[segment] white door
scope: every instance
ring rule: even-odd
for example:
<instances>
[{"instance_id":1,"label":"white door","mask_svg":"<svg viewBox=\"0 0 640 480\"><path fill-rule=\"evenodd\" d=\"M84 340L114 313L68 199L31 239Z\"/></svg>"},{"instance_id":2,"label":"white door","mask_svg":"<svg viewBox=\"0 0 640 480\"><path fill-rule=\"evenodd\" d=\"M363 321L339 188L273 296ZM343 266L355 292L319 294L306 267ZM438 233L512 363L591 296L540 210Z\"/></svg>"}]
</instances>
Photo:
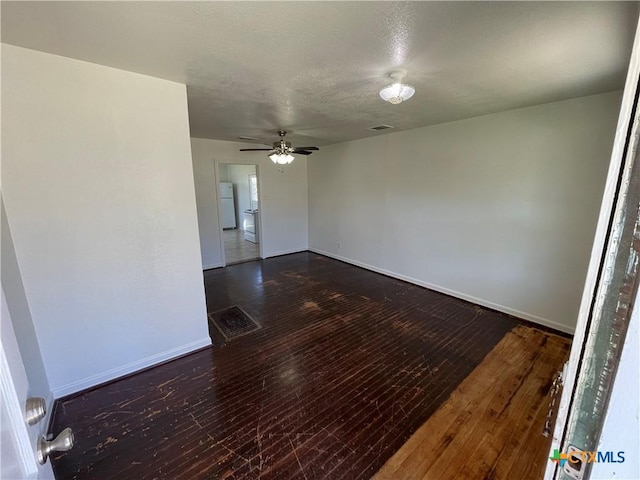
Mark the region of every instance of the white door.
<instances>
[{"instance_id":1,"label":"white door","mask_svg":"<svg viewBox=\"0 0 640 480\"><path fill-rule=\"evenodd\" d=\"M1 307L0 380L0 407L1 413L0 428L1 432L0 457L0 479L54 479L53 472L49 461L43 467L38 464L35 453L37 439L46 432L46 419L32 426L28 426L25 417L25 408L27 397L31 394L26 374L3 291L2 290ZM42 397L48 392L41 392ZM37 396L37 392L33 392L33 396Z\"/></svg>"}]
</instances>

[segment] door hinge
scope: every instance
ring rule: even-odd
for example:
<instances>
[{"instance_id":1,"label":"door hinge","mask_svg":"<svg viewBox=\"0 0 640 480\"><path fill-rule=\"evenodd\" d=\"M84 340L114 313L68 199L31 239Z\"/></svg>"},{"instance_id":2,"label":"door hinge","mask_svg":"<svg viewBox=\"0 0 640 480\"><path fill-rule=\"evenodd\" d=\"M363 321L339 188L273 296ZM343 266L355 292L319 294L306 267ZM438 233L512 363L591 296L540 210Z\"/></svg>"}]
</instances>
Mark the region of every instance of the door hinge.
<instances>
[{"instance_id":1,"label":"door hinge","mask_svg":"<svg viewBox=\"0 0 640 480\"><path fill-rule=\"evenodd\" d=\"M550 398L548 411L542 434L546 437L550 437L558 411L558 407L563 385L564 370L556 372L550 391Z\"/></svg>"}]
</instances>

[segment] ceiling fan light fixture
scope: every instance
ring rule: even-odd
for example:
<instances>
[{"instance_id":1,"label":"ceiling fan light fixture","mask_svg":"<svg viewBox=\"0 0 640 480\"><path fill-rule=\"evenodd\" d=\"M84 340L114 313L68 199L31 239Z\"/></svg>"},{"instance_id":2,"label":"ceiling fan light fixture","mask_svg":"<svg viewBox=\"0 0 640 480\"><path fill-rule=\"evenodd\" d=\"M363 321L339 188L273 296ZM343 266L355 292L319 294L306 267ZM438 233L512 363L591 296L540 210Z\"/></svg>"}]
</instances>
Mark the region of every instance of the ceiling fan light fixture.
<instances>
[{"instance_id":1,"label":"ceiling fan light fixture","mask_svg":"<svg viewBox=\"0 0 640 480\"><path fill-rule=\"evenodd\" d=\"M406 70L398 70L390 73L389 77L393 79L394 83L383 88L379 93L382 99L392 104L399 104L411 98L415 93L415 88L411 85L402 83L402 80L407 74Z\"/></svg>"},{"instance_id":2,"label":"ceiling fan light fixture","mask_svg":"<svg viewBox=\"0 0 640 480\"><path fill-rule=\"evenodd\" d=\"M295 158L293 155L285 153L276 153L269 155L269 157L273 162L273 163L282 165L286 164L290 164L294 159Z\"/></svg>"},{"instance_id":3,"label":"ceiling fan light fixture","mask_svg":"<svg viewBox=\"0 0 640 480\"><path fill-rule=\"evenodd\" d=\"M295 158L293 154L309 155L315 151L319 150L319 148L314 146L300 147L293 148L290 143L285 141L284 138L287 132L283 130L279 130L278 133L280 137L279 141L273 143L271 148L243 148L239 151L268 151L267 156L272 160L274 164L281 165L290 164Z\"/></svg>"}]
</instances>

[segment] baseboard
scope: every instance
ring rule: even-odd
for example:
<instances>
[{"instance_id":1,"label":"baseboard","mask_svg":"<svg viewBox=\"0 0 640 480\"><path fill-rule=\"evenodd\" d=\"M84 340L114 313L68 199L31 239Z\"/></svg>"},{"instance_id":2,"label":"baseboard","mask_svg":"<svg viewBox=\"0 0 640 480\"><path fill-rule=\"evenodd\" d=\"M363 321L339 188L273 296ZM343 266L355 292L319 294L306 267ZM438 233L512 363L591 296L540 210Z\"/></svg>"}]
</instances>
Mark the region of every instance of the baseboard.
<instances>
[{"instance_id":1,"label":"baseboard","mask_svg":"<svg viewBox=\"0 0 640 480\"><path fill-rule=\"evenodd\" d=\"M274 257L291 254L304 252L310 250L307 246L293 249L274 252L265 253L264 259Z\"/></svg>"},{"instance_id":2,"label":"baseboard","mask_svg":"<svg viewBox=\"0 0 640 480\"><path fill-rule=\"evenodd\" d=\"M206 270L223 267L225 265L221 263L215 263L217 264L213 264L203 265L202 267L203 271Z\"/></svg>"},{"instance_id":3,"label":"baseboard","mask_svg":"<svg viewBox=\"0 0 640 480\"><path fill-rule=\"evenodd\" d=\"M377 267L329 252L310 247L309 251L316 253L385 275L436 291L489 308L538 324L563 332L570 334L574 333L575 329L551 320L534 315L469 295L407 276Z\"/></svg>"},{"instance_id":4,"label":"baseboard","mask_svg":"<svg viewBox=\"0 0 640 480\"><path fill-rule=\"evenodd\" d=\"M207 337L173 349L153 355L117 368L56 388L52 390L53 398L58 399L90 388L153 366L166 361L186 354L204 347L211 345L211 338Z\"/></svg>"}]
</instances>

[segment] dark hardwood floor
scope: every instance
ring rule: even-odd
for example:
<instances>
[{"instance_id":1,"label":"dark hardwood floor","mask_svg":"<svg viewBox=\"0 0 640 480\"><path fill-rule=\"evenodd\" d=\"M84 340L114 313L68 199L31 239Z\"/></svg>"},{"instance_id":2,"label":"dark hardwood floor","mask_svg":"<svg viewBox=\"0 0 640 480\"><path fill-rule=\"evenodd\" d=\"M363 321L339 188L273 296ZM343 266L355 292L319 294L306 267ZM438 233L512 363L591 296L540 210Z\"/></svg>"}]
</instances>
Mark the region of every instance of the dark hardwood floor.
<instances>
[{"instance_id":1,"label":"dark hardwood floor","mask_svg":"<svg viewBox=\"0 0 640 480\"><path fill-rule=\"evenodd\" d=\"M76 435L76 445L71 451L55 455L53 462L56 478L135 479L160 478L366 479L371 477L443 403L506 334L520 324L516 319L463 301L308 252L206 271L204 277L209 313L237 304L262 325L261 330L227 342L213 330L214 346L166 364L56 402L53 433L71 425Z\"/></svg>"}]
</instances>

